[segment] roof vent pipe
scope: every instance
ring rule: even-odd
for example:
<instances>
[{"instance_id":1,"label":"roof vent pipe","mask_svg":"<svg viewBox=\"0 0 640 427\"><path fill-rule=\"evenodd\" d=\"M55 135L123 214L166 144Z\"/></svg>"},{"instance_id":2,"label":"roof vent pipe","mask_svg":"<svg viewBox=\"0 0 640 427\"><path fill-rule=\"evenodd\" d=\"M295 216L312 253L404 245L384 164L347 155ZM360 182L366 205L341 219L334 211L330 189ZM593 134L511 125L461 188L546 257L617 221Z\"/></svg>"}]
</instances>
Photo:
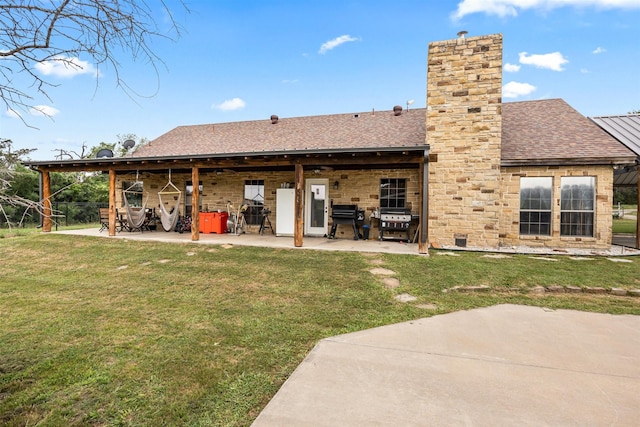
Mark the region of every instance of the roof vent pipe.
<instances>
[{"instance_id":1,"label":"roof vent pipe","mask_svg":"<svg viewBox=\"0 0 640 427\"><path fill-rule=\"evenodd\" d=\"M464 39L466 34L468 34L468 31L462 30L457 33L457 35L460 39Z\"/></svg>"},{"instance_id":2,"label":"roof vent pipe","mask_svg":"<svg viewBox=\"0 0 640 427\"><path fill-rule=\"evenodd\" d=\"M274 114L275 115L271 115L270 120L271 118L271 123L273 124L277 124L279 120L279 117L278 116Z\"/></svg>"},{"instance_id":3,"label":"roof vent pipe","mask_svg":"<svg viewBox=\"0 0 640 427\"><path fill-rule=\"evenodd\" d=\"M400 116L402 113L402 106L398 105L397 105L393 107L393 111L395 116Z\"/></svg>"}]
</instances>

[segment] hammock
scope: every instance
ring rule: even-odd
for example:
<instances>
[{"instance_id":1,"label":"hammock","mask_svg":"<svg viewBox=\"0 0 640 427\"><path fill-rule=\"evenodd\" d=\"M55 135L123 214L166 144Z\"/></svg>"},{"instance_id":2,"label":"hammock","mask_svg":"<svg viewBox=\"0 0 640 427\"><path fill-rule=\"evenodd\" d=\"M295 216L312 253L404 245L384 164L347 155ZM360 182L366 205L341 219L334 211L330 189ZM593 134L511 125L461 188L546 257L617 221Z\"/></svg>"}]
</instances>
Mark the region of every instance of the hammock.
<instances>
[{"instance_id":1,"label":"hammock","mask_svg":"<svg viewBox=\"0 0 640 427\"><path fill-rule=\"evenodd\" d=\"M181 195L182 193L172 182L169 174L169 181L158 193L160 208L160 217L162 226L165 231L168 232L174 229L177 223L179 215L179 207L181 200ZM169 211L165 208L162 196L173 196L175 202L173 208Z\"/></svg>"},{"instance_id":2,"label":"hammock","mask_svg":"<svg viewBox=\"0 0 640 427\"><path fill-rule=\"evenodd\" d=\"M131 189L136 186L137 186L141 183L137 181L129 187L123 191L123 199L127 215L126 219L130 230L141 230L144 223L146 219L146 207L148 200L148 195L143 205L140 209L133 209L130 205L127 198L128 193L142 194L142 191L132 191Z\"/></svg>"}]
</instances>

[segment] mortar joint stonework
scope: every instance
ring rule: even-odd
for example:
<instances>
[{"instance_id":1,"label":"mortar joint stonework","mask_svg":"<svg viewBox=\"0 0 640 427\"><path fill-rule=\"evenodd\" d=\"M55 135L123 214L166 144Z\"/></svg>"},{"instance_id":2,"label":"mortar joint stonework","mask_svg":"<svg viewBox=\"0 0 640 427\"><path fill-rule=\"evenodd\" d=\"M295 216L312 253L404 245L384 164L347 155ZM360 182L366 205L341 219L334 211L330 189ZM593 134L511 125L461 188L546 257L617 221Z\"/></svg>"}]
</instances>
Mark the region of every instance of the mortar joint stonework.
<instances>
[{"instance_id":1,"label":"mortar joint stonework","mask_svg":"<svg viewBox=\"0 0 640 427\"><path fill-rule=\"evenodd\" d=\"M500 106L502 81L502 35L471 37L430 43L427 76L427 142L432 153L438 161L430 164L429 185L430 218L429 225L429 241L442 245L454 245L456 235L464 231L469 246L498 246L499 215L489 215L489 207L499 205L500 194L501 122ZM452 182L457 184L457 188L449 188ZM446 222L438 222L438 218L445 218Z\"/></svg>"}]
</instances>

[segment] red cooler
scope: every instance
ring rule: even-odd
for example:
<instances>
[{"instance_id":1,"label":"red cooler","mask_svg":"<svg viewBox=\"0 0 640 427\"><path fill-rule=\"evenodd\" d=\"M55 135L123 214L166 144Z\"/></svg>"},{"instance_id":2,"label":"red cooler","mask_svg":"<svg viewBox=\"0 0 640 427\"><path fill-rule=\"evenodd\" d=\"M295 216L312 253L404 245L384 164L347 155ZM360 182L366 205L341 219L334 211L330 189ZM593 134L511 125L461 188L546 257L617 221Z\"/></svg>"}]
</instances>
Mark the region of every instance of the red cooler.
<instances>
[{"instance_id":1,"label":"red cooler","mask_svg":"<svg viewBox=\"0 0 640 427\"><path fill-rule=\"evenodd\" d=\"M211 232L219 234L226 233L227 229L228 213L226 212L214 212L212 218L212 225Z\"/></svg>"},{"instance_id":2,"label":"red cooler","mask_svg":"<svg viewBox=\"0 0 640 427\"><path fill-rule=\"evenodd\" d=\"M213 227L214 219L214 212L200 212L199 214L200 228L200 232L205 233L213 233L214 231Z\"/></svg>"}]
</instances>

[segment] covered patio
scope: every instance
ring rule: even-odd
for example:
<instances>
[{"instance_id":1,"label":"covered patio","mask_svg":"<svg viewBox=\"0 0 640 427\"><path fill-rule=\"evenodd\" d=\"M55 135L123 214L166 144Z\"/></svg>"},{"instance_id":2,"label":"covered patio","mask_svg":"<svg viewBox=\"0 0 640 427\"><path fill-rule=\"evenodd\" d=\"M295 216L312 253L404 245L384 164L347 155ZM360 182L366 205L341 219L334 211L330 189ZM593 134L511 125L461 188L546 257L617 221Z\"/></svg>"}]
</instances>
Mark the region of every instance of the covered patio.
<instances>
[{"instance_id":1,"label":"covered patio","mask_svg":"<svg viewBox=\"0 0 640 427\"><path fill-rule=\"evenodd\" d=\"M300 247L305 246L319 249L331 247L341 250L423 254L428 254L427 234L429 145L417 145L404 147L363 149L335 149L232 153L186 156L105 158L62 161L28 162L29 166L41 173L44 208L43 232L51 232L51 195L50 172L101 172L109 174L109 206L108 219L105 223L107 231L101 234L96 230L79 231L78 234L93 234L105 236L170 241L188 241L213 240L219 244L247 244L260 246L279 247ZM238 182L249 174L257 172L268 174L289 174L295 193L293 238L262 235L235 235L227 233L213 236L203 233L200 215L192 215L190 233L181 234L170 232L121 232L118 228L118 208L117 191L122 185L122 180L134 173L150 177L161 177L173 174L189 177L192 183L202 182L202 175L218 175L222 171L232 171ZM418 203L414 203L416 221L411 231L411 243L392 240L379 242L344 239L331 240L307 235L303 226L305 219L305 180L330 172L335 176L343 175L355 170L366 173L381 169L410 171L416 177L417 191L411 194ZM193 185L190 203L195 207L200 206L201 192L198 185ZM359 194L347 188L342 197L354 203L359 199ZM325 204L324 211L326 216L330 206ZM366 212L366 218L370 218L371 212ZM365 245L371 246L369 250L364 249Z\"/></svg>"}]
</instances>

